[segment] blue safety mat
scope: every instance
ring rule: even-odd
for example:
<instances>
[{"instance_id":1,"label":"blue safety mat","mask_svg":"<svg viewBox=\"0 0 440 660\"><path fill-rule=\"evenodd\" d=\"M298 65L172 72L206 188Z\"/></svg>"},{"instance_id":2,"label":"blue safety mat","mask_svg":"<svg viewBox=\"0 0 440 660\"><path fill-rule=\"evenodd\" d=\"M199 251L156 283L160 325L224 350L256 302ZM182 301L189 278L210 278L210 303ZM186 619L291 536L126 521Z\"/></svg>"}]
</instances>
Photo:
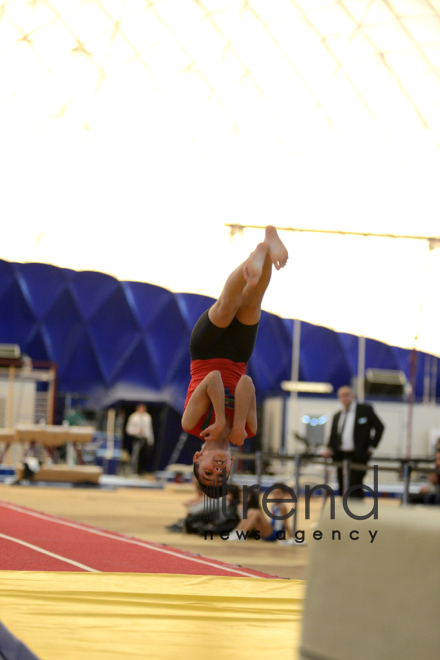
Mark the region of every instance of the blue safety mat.
<instances>
[{"instance_id":1,"label":"blue safety mat","mask_svg":"<svg viewBox=\"0 0 440 660\"><path fill-rule=\"evenodd\" d=\"M0 660L39 660L39 658L26 646L19 640L0 622Z\"/></svg>"}]
</instances>

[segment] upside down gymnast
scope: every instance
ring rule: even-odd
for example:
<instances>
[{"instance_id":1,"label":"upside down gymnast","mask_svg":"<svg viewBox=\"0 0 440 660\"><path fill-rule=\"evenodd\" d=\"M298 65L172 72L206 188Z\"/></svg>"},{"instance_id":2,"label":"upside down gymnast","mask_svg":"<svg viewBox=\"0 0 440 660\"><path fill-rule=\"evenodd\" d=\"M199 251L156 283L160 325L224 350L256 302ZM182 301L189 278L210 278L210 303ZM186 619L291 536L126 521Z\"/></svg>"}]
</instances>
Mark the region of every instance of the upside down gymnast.
<instances>
[{"instance_id":1,"label":"upside down gymnast","mask_svg":"<svg viewBox=\"0 0 440 660\"><path fill-rule=\"evenodd\" d=\"M194 327L190 338L191 379L188 389L182 419L183 430L202 439L205 443L202 449L193 455L194 471L203 491L211 497L220 497L223 473L228 479L233 460L229 451L229 442L240 447L246 438L256 436L257 426L255 389L251 378L244 372L254 349L261 313L261 304L272 275L272 266L279 270L287 264L288 254L273 225L265 228L265 238L242 264L230 274L217 301L201 315Z\"/></svg>"}]
</instances>

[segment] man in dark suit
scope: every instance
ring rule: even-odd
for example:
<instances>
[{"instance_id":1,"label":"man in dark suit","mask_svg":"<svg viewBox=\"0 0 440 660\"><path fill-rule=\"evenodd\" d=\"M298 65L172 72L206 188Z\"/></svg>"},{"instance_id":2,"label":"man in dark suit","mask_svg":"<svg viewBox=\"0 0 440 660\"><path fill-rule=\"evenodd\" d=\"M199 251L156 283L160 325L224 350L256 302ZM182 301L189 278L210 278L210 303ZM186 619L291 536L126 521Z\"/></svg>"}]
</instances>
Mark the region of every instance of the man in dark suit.
<instances>
[{"instance_id":1,"label":"man in dark suit","mask_svg":"<svg viewBox=\"0 0 440 660\"><path fill-rule=\"evenodd\" d=\"M373 451L378 445L384 430L384 425L374 411L371 405L358 403L350 387L344 386L337 391L339 400L343 406L343 410L334 415L328 447L322 454L326 457L332 457L336 461L342 461L346 459L359 464L366 464L371 456ZM349 487L356 485L361 486L367 470L350 470ZM345 491L342 468L337 468L338 478L341 496ZM364 490L360 487L351 493L351 497L364 498Z\"/></svg>"}]
</instances>

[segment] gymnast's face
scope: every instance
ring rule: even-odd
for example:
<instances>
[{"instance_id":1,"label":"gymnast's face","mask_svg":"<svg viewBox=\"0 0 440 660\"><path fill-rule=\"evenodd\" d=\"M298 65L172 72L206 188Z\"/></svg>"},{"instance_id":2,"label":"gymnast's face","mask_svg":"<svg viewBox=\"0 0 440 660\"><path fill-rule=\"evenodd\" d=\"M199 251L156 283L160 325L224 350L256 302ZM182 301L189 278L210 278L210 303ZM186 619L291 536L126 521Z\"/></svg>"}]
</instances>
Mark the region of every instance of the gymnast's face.
<instances>
[{"instance_id":1,"label":"gymnast's face","mask_svg":"<svg viewBox=\"0 0 440 660\"><path fill-rule=\"evenodd\" d=\"M207 442L202 450L194 454L193 461L198 464L199 471L198 474L199 480L203 485L207 486L222 485L222 473L225 468L226 472L226 477L228 477L234 460L227 451L217 448L210 448Z\"/></svg>"}]
</instances>

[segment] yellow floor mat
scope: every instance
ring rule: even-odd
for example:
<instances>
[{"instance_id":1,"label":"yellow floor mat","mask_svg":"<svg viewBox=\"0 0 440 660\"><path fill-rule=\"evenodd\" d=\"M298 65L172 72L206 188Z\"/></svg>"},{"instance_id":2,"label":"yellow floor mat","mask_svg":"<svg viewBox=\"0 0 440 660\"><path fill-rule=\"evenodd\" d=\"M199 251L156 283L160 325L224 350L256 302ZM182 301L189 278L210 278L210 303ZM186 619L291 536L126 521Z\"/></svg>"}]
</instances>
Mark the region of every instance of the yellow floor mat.
<instances>
[{"instance_id":1,"label":"yellow floor mat","mask_svg":"<svg viewBox=\"0 0 440 660\"><path fill-rule=\"evenodd\" d=\"M277 658L296 660L299 646L305 582L285 580L161 574L30 572L0 571L0 620L42 660L100 660L106 658L164 660L216 660L221 658L263 660Z\"/></svg>"}]
</instances>

